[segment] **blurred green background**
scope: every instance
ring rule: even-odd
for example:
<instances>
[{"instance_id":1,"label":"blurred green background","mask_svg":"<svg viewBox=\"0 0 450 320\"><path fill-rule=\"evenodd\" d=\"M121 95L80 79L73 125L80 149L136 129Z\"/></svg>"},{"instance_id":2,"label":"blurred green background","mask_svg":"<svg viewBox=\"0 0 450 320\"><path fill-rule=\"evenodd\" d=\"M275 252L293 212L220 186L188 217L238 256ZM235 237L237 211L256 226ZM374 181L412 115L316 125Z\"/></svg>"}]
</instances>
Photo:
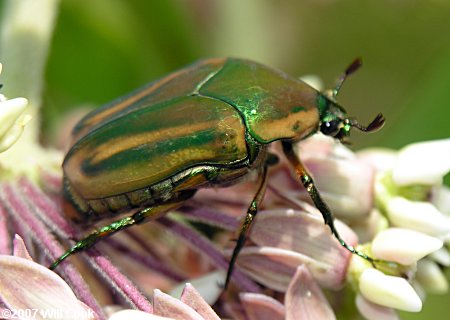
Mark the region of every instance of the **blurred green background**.
<instances>
[{"instance_id":1,"label":"blurred green background","mask_svg":"<svg viewBox=\"0 0 450 320\"><path fill-rule=\"evenodd\" d=\"M393 0L364 1L300 0L281 1L267 0L173 0L159 1L137 0L98 0L92 1L62 0L46 71L43 111L44 141L51 143L58 135L56 129L64 114L78 107L100 105L198 59L214 56L233 56L249 58L283 70L292 75L316 74L322 78L326 87L330 87L348 64L356 57L363 57L364 67L351 77L344 86L339 97L340 103L363 123L367 123L380 111L387 117L386 126L381 132L369 135L356 132L352 139L354 148L374 146L400 147L410 142L450 137L450 0L417 1ZM405 319L441 318L450 312L450 295L428 298L423 313L416 315L403 315Z\"/></svg>"}]
</instances>

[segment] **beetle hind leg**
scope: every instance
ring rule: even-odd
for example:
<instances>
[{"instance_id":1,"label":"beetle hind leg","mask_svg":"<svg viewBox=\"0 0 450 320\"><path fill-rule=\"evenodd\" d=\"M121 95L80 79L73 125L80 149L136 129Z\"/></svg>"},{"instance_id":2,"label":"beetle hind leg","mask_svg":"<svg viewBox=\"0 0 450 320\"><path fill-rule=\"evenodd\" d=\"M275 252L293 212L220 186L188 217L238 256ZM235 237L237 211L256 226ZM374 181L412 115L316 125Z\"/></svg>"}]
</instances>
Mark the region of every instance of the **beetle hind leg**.
<instances>
[{"instance_id":1,"label":"beetle hind leg","mask_svg":"<svg viewBox=\"0 0 450 320\"><path fill-rule=\"evenodd\" d=\"M110 224L93 231L92 233L77 242L74 246L53 262L49 268L53 270L63 261L68 257L75 253L86 250L94 245L101 240L118 232L134 225L146 222L150 220L154 220L167 212L180 206L183 201L175 201L177 202L164 203L158 206L146 208L137 212L132 215L113 222Z\"/></svg>"}]
</instances>

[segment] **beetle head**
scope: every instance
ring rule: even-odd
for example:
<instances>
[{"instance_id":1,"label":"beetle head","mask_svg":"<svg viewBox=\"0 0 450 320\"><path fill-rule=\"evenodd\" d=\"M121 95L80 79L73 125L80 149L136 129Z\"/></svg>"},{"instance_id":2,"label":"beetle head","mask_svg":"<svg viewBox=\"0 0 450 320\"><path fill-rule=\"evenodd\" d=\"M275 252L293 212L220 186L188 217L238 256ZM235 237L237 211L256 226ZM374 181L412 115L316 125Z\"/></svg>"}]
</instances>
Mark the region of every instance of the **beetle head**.
<instances>
[{"instance_id":1,"label":"beetle head","mask_svg":"<svg viewBox=\"0 0 450 320\"><path fill-rule=\"evenodd\" d=\"M381 128L384 124L385 120L384 116L380 113L366 126L361 125L356 119L347 116L345 110L334 102L322 96L320 104L325 104L326 106L322 106L321 118L319 128L322 133L340 140L340 141L345 142L345 138L349 136L350 132L353 127L364 132L372 132Z\"/></svg>"},{"instance_id":2,"label":"beetle head","mask_svg":"<svg viewBox=\"0 0 450 320\"><path fill-rule=\"evenodd\" d=\"M345 143L345 138L349 136L351 128L354 127L365 132L372 132L379 129L384 125L385 119L381 113L376 116L369 125L365 126L358 123L356 119L347 117L346 111L335 102L340 89L347 78L350 75L360 68L362 62L360 58L356 58L346 69L342 75L338 79L333 89L318 97L318 101L320 116L320 130L323 134L334 137Z\"/></svg>"}]
</instances>

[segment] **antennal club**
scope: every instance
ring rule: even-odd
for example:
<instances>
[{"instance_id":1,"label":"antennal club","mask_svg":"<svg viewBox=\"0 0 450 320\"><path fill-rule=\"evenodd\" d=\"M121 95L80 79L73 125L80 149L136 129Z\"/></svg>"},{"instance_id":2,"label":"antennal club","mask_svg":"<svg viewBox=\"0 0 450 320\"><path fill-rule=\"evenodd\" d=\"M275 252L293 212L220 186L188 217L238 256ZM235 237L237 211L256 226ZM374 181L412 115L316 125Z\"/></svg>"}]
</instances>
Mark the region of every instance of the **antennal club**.
<instances>
[{"instance_id":1,"label":"antennal club","mask_svg":"<svg viewBox=\"0 0 450 320\"><path fill-rule=\"evenodd\" d=\"M345 81L347 77L353 73L361 67L362 63L362 59L360 58L356 58L346 69L343 74L339 77L333 89L332 90L332 98L336 98L339 92L341 87Z\"/></svg>"},{"instance_id":2,"label":"antennal club","mask_svg":"<svg viewBox=\"0 0 450 320\"><path fill-rule=\"evenodd\" d=\"M357 122L358 121L352 119L350 122L350 125L364 132L372 132L377 130L384 126L385 120L384 116L380 113L372 121L369 125L365 126L363 126Z\"/></svg>"}]
</instances>

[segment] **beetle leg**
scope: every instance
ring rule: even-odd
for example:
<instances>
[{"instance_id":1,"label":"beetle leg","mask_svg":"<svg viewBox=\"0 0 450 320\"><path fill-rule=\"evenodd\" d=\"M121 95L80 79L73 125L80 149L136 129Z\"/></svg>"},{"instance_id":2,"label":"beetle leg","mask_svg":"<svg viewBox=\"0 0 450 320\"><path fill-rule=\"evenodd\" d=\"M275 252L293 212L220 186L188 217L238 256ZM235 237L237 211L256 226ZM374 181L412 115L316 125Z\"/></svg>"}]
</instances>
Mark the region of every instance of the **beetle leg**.
<instances>
[{"instance_id":1,"label":"beetle leg","mask_svg":"<svg viewBox=\"0 0 450 320\"><path fill-rule=\"evenodd\" d=\"M225 282L224 289L227 288L233 271L235 263L239 253L243 247L250 231L251 226L258 211L259 206L263 199L265 192L267 184L267 165L265 165L262 170L261 174L258 181L259 185L257 192L254 197L249 207L241 228L240 233L238 238L230 260Z\"/></svg>"},{"instance_id":2,"label":"beetle leg","mask_svg":"<svg viewBox=\"0 0 450 320\"><path fill-rule=\"evenodd\" d=\"M326 203L322 199L318 191L315 186L314 182L311 176L303 165L300 160L295 153L293 149L292 143L287 141L283 141L282 144L284 153L291 164L294 167L296 174L304 186L306 190L310 196L314 204L321 213L323 217L325 224L328 225L332 233L343 247L350 251L350 252L359 256L370 262L373 265L375 265L375 260L369 256L364 253L357 250L352 246L348 245L341 237L335 227L334 222L334 217Z\"/></svg>"},{"instance_id":3,"label":"beetle leg","mask_svg":"<svg viewBox=\"0 0 450 320\"><path fill-rule=\"evenodd\" d=\"M99 228L84 238L78 241L75 245L56 260L49 268L53 270L64 260L72 254L85 250L91 247L102 239L136 224L139 224L147 221L150 219L155 219L169 211L177 207L179 207L182 201L178 201L176 202L168 203L153 207L146 208L137 212L132 215L113 222L106 226Z\"/></svg>"}]
</instances>

